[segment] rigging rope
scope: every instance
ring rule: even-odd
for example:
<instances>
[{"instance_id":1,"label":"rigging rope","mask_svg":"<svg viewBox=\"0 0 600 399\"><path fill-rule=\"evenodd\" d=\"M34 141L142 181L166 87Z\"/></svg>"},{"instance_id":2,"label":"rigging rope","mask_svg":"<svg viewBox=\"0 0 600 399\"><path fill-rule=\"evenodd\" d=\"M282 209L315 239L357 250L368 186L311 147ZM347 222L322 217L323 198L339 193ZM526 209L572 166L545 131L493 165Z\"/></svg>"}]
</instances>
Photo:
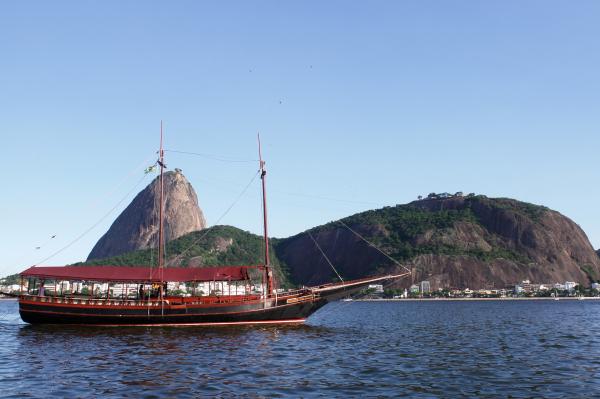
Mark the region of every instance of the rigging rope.
<instances>
[{"instance_id":1,"label":"rigging rope","mask_svg":"<svg viewBox=\"0 0 600 399\"><path fill-rule=\"evenodd\" d=\"M273 193L281 194L293 197L303 198L307 198L342 203L383 207L387 204L381 203L337 198L319 195L306 194L295 192L291 192L275 189L277 188L271 188L268 192ZM240 185L236 183L222 180L223 179L214 180L204 177L196 177L196 180L200 181L208 185L210 185L223 191L233 191L239 189ZM313 207L292 204L290 205L309 209L313 209Z\"/></svg>"},{"instance_id":2,"label":"rigging rope","mask_svg":"<svg viewBox=\"0 0 600 399\"><path fill-rule=\"evenodd\" d=\"M381 253L396 264L412 274L412 271L400 263L378 247L354 230L341 220L337 221L357 236L367 243L372 247Z\"/></svg>"},{"instance_id":3,"label":"rigging rope","mask_svg":"<svg viewBox=\"0 0 600 399\"><path fill-rule=\"evenodd\" d=\"M38 251L44 248L51 241L57 236L57 234L53 234L49 239L42 244L35 247L34 246L35 251ZM14 261L15 264L19 264L23 261L22 260L29 256L32 250L28 250L27 253L25 253L18 257L16 261ZM0 270L4 272L6 270L7 266L0 268Z\"/></svg>"},{"instance_id":4,"label":"rigging rope","mask_svg":"<svg viewBox=\"0 0 600 399\"><path fill-rule=\"evenodd\" d=\"M153 194L153 210L151 220L151 226L156 226L159 224L157 223L158 217L158 206L157 208L158 196L156 190L158 186L158 183L155 188L155 192ZM153 263L153 259L154 249L151 245L149 249L150 256L149 279L152 275ZM159 242L156 248L158 249L158 245L161 245L160 244ZM158 242L158 237L157 240Z\"/></svg>"},{"instance_id":5,"label":"rigging rope","mask_svg":"<svg viewBox=\"0 0 600 399\"><path fill-rule=\"evenodd\" d=\"M112 208L95 223L81 234L65 246L60 249L49 256L39 261L32 266L36 266L52 258L70 247L86 235L96 227L107 217L125 201L129 197L131 193L135 191L139 185L143 182L147 175L144 175L126 195Z\"/></svg>"},{"instance_id":6,"label":"rigging rope","mask_svg":"<svg viewBox=\"0 0 600 399\"><path fill-rule=\"evenodd\" d=\"M154 156L153 154L152 156L147 158L135 167L128 172L123 179L121 179L118 183L108 190L104 196L100 197L96 197L92 202L88 204L88 208L96 208L103 199L107 199L115 193L131 176L143 166L147 164ZM43 260L35 264L36 265L49 259L59 253L63 250L69 247L76 241L88 233L86 232L81 236L64 248ZM17 261L13 262L16 264L20 264L23 259L32 255L31 249L17 258ZM42 249L54 238L58 236L55 232L44 244L40 245L34 247L36 251ZM9 266L5 266L0 269L1 271L5 271Z\"/></svg>"},{"instance_id":7,"label":"rigging rope","mask_svg":"<svg viewBox=\"0 0 600 399\"><path fill-rule=\"evenodd\" d=\"M310 232L311 231L307 231L307 233L316 246L319 250L325 259L329 264L338 277L342 283L345 283L343 279L337 271L332 263Z\"/></svg>"},{"instance_id":8,"label":"rigging rope","mask_svg":"<svg viewBox=\"0 0 600 399\"><path fill-rule=\"evenodd\" d=\"M239 163L252 163L259 162L259 160L239 159L224 157L209 154L192 152L187 151L173 150L166 149L163 151L167 152L183 154L192 155L198 156L222 162Z\"/></svg>"},{"instance_id":9,"label":"rigging rope","mask_svg":"<svg viewBox=\"0 0 600 399\"><path fill-rule=\"evenodd\" d=\"M150 161L156 156L152 155L147 158L137 165L132 169L114 186L102 197L98 197L98 199L90 204L90 208L95 208L104 199L106 199L113 195L125 182L133 176L138 173L141 168L147 166Z\"/></svg>"},{"instance_id":10,"label":"rigging rope","mask_svg":"<svg viewBox=\"0 0 600 399\"><path fill-rule=\"evenodd\" d=\"M250 181L245 187L242 191L232 203L225 211L217 220L214 225L218 225L220 222L231 210L239 201L243 196L255 180L261 171L259 169L254 175ZM165 267L170 264L174 264L174 262L178 260L187 252L193 247L211 231L210 229L205 229L205 232L197 239L187 248L173 259L165 264Z\"/></svg>"}]
</instances>

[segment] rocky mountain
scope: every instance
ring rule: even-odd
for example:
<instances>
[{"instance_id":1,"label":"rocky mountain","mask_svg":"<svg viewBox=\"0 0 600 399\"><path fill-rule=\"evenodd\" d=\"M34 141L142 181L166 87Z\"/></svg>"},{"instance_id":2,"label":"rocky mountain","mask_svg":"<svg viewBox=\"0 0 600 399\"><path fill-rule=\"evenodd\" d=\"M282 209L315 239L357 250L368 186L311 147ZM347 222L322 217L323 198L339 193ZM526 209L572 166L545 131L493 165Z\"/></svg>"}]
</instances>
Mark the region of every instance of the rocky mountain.
<instances>
[{"instance_id":1,"label":"rocky mountain","mask_svg":"<svg viewBox=\"0 0 600 399\"><path fill-rule=\"evenodd\" d=\"M501 288L525 279L540 283L574 281L587 284L600 278L600 260L582 229L568 218L547 208L509 199L471 195L467 197L459 196L437 197L353 215L341 221L380 247L412 271L412 278L397 282L397 286L402 287L424 280L429 280L433 289L442 287L473 288L493 287ZM337 221L309 230L344 278L356 278L375 273L402 269L359 238ZM308 285L332 281L335 275L309 236L307 231L292 237L275 241L275 247L278 257L287 267L292 281Z\"/></svg>"},{"instance_id":2,"label":"rocky mountain","mask_svg":"<svg viewBox=\"0 0 600 399\"><path fill-rule=\"evenodd\" d=\"M88 260L107 258L137 250L155 247L157 242L158 226L159 178L157 177L142 191L138 194L130 204L117 218L106 233L98 241L88 256ZM191 232L206 228L206 222L199 206L197 196L193 188L181 172L177 170L164 173L165 220L164 229L166 242L172 240Z\"/></svg>"},{"instance_id":3,"label":"rocky mountain","mask_svg":"<svg viewBox=\"0 0 600 399\"><path fill-rule=\"evenodd\" d=\"M271 240L274 268L281 285L314 285L337 280L336 275L310 237L310 233L345 280L376 274L405 270L350 231L346 225L383 250L411 271L411 277L397 282L396 287L400 288L424 280L429 280L432 288L503 288L526 279L539 283L574 281L587 285L600 279L600 258L579 226L563 215L547 208L510 199L479 196L435 196L403 205L368 211L317 227L291 237ZM169 266L192 267L232 264L261 264L263 259L261 237L229 226L216 226L209 229L186 234L168 243L166 252ZM152 240L151 216L133 218L131 208L153 209L153 182L115 222L108 233L126 231L120 237L141 237L146 248ZM127 253L119 246L119 256L104 256L87 264L143 265L156 264L156 250L147 249ZM195 205L195 194L181 174L169 173L167 186L182 186L190 188L181 195L183 199L192 197ZM177 214L167 200L167 230L185 231L176 224L189 222L185 217L169 218ZM205 224L199 213L201 222L185 228L196 230ZM181 191L172 189L169 196Z\"/></svg>"}]
</instances>

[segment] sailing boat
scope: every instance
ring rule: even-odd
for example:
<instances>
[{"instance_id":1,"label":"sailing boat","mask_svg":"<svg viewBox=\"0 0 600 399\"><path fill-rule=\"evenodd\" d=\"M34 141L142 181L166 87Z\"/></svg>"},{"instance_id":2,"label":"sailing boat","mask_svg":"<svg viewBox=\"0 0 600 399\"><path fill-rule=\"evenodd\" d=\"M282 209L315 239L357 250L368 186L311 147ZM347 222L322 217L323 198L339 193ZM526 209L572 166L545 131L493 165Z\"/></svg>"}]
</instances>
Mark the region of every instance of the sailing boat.
<instances>
[{"instance_id":1,"label":"sailing boat","mask_svg":"<svg viewBox=\"0 0 600 399\"><path fill-rule=\"evenodd\" d=\"M303 323L310 315L329 302L346 297L360 290L369 284L391 280L406 276L411 273L392 274L279 292L274 287L272 266L270 261L266 198L266 171L259 140L259 161L262 190L264 249L264 263L260 265L198 268L166 268L164 264L163 203L164 187L163 183L164 161L162 122L158 164L160 168L159 192L158 267L80 266L45 267L33 266L21 273L21 289L19 297L19 313L25 322L33 324L67 324L117 326L205 325L272 324L292 324ZM192 296L169 295L166 288L169 283L182 283L192 287ZM251 275L260 274L262 291L252 289ZM208 287L206 295L203 291L195 293L198 286ZM121 286L121 295L115 295L116 286ZM25 278L28 282L25 289Z\"/></svg>"}]
</instances>

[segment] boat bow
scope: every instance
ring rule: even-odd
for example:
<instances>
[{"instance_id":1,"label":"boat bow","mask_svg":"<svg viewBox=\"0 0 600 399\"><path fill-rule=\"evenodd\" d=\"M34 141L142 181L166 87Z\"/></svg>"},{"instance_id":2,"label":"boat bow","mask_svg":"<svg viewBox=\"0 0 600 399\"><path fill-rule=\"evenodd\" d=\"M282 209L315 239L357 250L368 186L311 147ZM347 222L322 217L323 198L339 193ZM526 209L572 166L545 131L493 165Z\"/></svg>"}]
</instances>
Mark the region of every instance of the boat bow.
<instances>
[{"instance_id":1,"label":"boat bow","mask_svg":"<svg viewBox=\"0 0 600 399\"><path fill-rule=\"evenodd\" d=\"M406 272L407 273L395 274L390 274L383 276L372 277L344 282L317 286L309 288L312 293L318 295L328 301L334 301L343 297L354 294L370 284L403 278L411 274L412 273Z\"/></svg>"}]
</instances>

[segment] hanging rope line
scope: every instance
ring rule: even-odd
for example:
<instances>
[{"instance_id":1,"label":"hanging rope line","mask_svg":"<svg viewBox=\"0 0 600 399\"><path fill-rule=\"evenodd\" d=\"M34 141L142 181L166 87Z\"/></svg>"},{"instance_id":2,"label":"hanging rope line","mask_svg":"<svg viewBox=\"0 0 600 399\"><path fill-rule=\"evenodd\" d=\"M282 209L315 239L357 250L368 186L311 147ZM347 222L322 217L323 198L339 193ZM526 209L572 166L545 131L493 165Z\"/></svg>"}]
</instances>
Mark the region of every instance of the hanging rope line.
<instances>
[{"instance_id":1,"label":"hanging rope line","mask_svg":"<svg viewBox=\"0 0 600 399\"><path fill-rule=\"evenodd\" d=\"M44 243L34 247L33 251L38 251L44 249L48 243L50 243L57 235L58 234L54 234L48 238ZM26 257L30 256L31 252L32 252L31 249L24 253L20 256L14 262L14 264L20 264ZM0 268L0 269L3 273L7 268L6 265L5 267Z\"/></svg>"},{"instance_id":2,"label":"hanging rope line","mask_svg":"<svg viewBox=\"0 0 600 399\"><path fill-rule=\"evenodd\" d=\"M134 168L129 171L120 181L108 190L107 190L105 195L93 198L95 199L88 204L87 208L96 209L102 200L108 199L110 197L133 175L140 170L141 167L145 166L153 159L155 155L153 155L145 159ZM33 252L42 250L51 242L55 242L54 238L60 236L56 233L53 233L47 241L40 245L32 246L30 250L18 257L14 264L19 265L25 258L33 256ZM5 266L0 268L0 271L5 272L10 266ZM51 258L49 256L46 260ZM44 262L45 260L40 261ZM39 262L35 264L41 263Z\"/></svg>"},{"instance_id":3,"label":"hanging rope line","mask_svg":"<svg viewBox=\"0 0 600 399\"><path fill-rule=\"evenodd\" d=\"M235 163L254 163L259 161L254 159L250 160L251 159L238 159L208 154L185 151L165 149L164 151L167 152L183 154L190 155L198 156L222 162Z\"/></svg>"},{"instance_id":4,"label":"hanging rope line","mask_svg":"<svg viewBox=\"0 0 600 399\"><path fill-rule=\"evenodd\" d=\"M310 194L305 194L293 192L289 192L276 189L270 189L270 193L275 193L293 197L304 198L308 198L333 202L362 205L382 207L386 206L385 204L381 203L344 199ZM214 180L204 177L200 177L195 179L222 191L229 191L231 192L239 188L238 184L231 182L226 182ZM292 204L291 205L308 209L313 209L313 207Z\"/></svg>"},{"instance_id":5,"label":"hanging rope line","mask_svg":"<svg viewBox=\"0 0 600 399\"><path fill-rule=\"evenodd\" d=\"M47 261L70 247L86 235L96 227L124 202L138 187L145 179L147 175L143 175L142 177L128 193L113 207L105 214L95 223L89 228L70 242L65 246L55 252L47 257L39 261L32 266L36 266Z\"/></svg>"},{"instance_id":6,"label":"hanging rope line","mask_svg":"<svg viewBox=\"0 0 600 399\"><path fill-rule=\"evenodd\" d=\"M338 198L314 194L309 194L279 190L275 188L271 188L269 192L281 194L293 197L304 198L308 198L334 202L342 203L383 207L388 204L369 201L354 200L343 198ZM220 180L213 180L206 177L196 177L197 180L210 185L224 191L231 191L236 190L240 187L237 183ZM259 162L259 160L246 160L229 158L219 158L211 155L191 152L174 150L164 150L164 151L195 155L206 157L219 160L223 162L240 162L242 163Z\"/></svg>"},{"instance_id":7,"label":"hanging rope line","mask_svg":"<svg viewBox=\"0 0 600 399\"><path fill-rule=\"evenodd\" d=\"M40 245L35 247L36 250L42 249L43 248L52 240L56 237L56 234L54 234L48 238L44 243Z\"/></svg>"},{"instance_id":8,"label":"hanging rope line","mask_svg":"<svg viewBox=\"0 0 600 399\"><path fill-rule=\"evenodd\" d=\"M249 182L231 204L217 220L213 225L218 225L221 221L241 199L252 184L256 179L261 170L257 171ZM173 260L167 262L164 266L168 266L173 264L181 258L186 253L191 249L202 239L210 232L210 229L205 229L205 232L197 239L187 248L182 252L176 256Z\"/></svg>"},{"instance_id":9,"label":"hanging rope line","mask_svg":"<svg viewBox=\"0 0 600 399\"><path fill-rule=\"evenodd\" d=\"M150 226L156 226L158 225L157 221L159 217L158 215L159 213L157 202L159 202L158 197L156 191L158 187L158 183L154 188L153 199L153 207ZM152 275L154 254L154 249L151 245L149 249L150 256L149 279ZM160 244L159 242L156 248L158 251L158 246ZM158 236L157 241L158 243Z\"/></svg>"},{"instance_id":10,"label":"hanging rope line","mask_svg":"<svg viewBox=\"0 0 600 399\"><path fill-rule=\"evenodd\" d=\"M117 184L107 191L105 195L100 197L95 201L90 204L90 208L95 208L102 200L110 197L129 179L133 176L139 173L140 169L148 166L149 162L156 156L153 154L147 158L137 165L126 174ZM149 166L146 170L150 169Z\"/></svg>"},{"instance_id":11,"label":"hanging rope line","mask_svg":"<svg viewBox=\"0 0 600 399\"><path fill-rule=\"evenodd\" d=\"M371 242L354 230L341 220L337 221L358 237L364 241L379 252L395 263L397 265L401 267L410 273L412 273L412 271L393 258L388 254Z\"/></svg>"},{"instance_id":12,"label":"hanging rope line","mask_svg":"<svg viewBox=\"0 0 600 399\"><path fill-rule=\"evenodd\" d=\"M342 283L344 282L343 278L340 275L330 260L322 249L321 247L309 231L306 232L319 250L325 259L326 260Z\"/></svg>"}]
</instances>

